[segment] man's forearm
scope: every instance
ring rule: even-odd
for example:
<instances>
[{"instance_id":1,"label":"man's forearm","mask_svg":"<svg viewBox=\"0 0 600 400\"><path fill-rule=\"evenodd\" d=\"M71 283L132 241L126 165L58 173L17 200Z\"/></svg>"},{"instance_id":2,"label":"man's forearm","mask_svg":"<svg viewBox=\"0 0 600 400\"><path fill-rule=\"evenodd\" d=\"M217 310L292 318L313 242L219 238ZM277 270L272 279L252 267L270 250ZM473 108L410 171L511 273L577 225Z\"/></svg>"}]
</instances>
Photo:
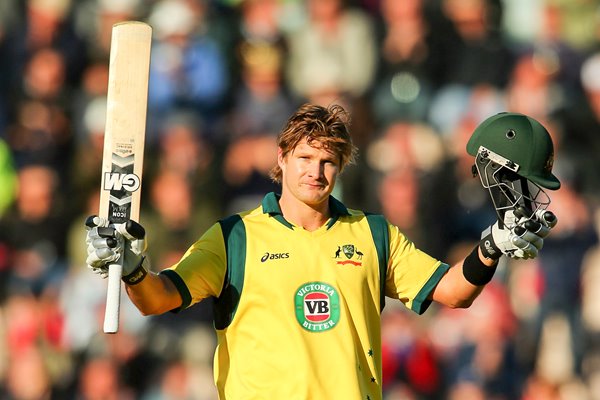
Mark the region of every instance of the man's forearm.
<instances>
[{"instance_id":1,"label":"man's forearm","mask_svg":"<svg viewBox=\"0 0 600 400\"><path fill-rule=\"evenodd\" d=\"M463 260L452 267L442 279L432 293L431 298L435 301L453 308L464 308L469 307L478 296L494 274L497 263L497 260L488 259L483 256L480 249L478 248Z\"/></svg>"},{"instance_id":2,"label":"man's forearm","mask_svg":"<svg viewBox=\"0 0 600 400\"><path fill-rule=\"evenodd\" d=\"M143 315L154 315L163 313L177 308L181 306L182 301L178 291L170 279L163 275L148 272L144 279L133 285L125 284L127 293L131 300Z\"/></svg>"}]
</instances>

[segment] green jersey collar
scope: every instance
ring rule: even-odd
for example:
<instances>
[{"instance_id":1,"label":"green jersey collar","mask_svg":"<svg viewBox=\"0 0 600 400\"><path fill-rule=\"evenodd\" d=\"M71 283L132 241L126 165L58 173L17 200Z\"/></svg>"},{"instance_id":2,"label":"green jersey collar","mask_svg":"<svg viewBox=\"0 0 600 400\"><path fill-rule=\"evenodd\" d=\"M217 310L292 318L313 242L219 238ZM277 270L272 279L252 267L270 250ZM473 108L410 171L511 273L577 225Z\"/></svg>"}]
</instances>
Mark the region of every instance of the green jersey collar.
<instances>
[{"instance_id":1,"label":"green jersey collar","mask_svg":"<svg viewBox=\"0 0 600 400\"><path fill-rule=\"evenodd\" d=\"M283 216L278 202L281 196L270 191L263 199L262 204L263 213L267 213L292 230L294 226L288 222ZM331 213L331 217L327 224L327 230L338 220L340 216L346 215L350 215L349 211L343 203L331 196L329 198L329 205Z\"/></svg>"}]
</instances>

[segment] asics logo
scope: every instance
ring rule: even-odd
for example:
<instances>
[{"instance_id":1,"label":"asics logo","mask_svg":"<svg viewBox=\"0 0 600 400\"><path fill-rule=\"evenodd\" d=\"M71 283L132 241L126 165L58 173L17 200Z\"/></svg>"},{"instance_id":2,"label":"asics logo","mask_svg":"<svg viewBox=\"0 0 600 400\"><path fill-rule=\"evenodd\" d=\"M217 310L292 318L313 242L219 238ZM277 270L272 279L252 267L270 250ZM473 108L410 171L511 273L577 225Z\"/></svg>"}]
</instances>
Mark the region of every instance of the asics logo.
<instances>
[{"instance_id":1,"label":"asics logo","mask_svg":"<svg viewBox=\"0 0 600 400\"><path fill-rule=\"evenodd\" d=\"M268 259L269 260L285 259L289 258L289 252L276 253L272 253L266 252L261 258L261 262L265 263Z\"/></svg>"}]
</instances>

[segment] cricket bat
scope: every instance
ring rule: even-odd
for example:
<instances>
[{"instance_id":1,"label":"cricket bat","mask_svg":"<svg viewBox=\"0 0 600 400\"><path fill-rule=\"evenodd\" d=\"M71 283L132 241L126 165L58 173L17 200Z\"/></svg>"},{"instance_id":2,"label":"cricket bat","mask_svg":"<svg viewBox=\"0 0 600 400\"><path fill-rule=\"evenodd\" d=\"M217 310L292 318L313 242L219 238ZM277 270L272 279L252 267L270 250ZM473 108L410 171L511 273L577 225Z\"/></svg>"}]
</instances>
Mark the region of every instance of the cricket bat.
<instances>
[{"instance_id":1,"label":"cricket bat","mask_svg":"<svg viewBox=\"0 0 600 400\"><path fill-rule=\"evenodd\" d=\"M103 153L99 216L107 218L113 223L121 223L131 219L139 222L139 217L146 123L148 84L152 29L148 24L136 21L126 21L113 25L111 40L106 120ZM118 332L120 303L122 265L122 261L109 266L106 306L103 329L105 333L114 333Z\"/></svg>"}]
</instances>

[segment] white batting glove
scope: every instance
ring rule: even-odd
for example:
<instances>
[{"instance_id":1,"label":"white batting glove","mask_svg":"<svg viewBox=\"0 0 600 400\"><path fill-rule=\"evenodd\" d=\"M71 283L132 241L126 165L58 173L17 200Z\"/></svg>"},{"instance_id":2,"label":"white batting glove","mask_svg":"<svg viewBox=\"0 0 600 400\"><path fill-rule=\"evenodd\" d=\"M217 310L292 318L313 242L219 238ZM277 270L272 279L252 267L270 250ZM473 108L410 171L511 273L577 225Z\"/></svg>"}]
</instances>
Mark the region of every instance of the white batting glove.
<instances>
[{"instance_id":1,"label":"white batting glove","mask_svg":"<svg viewBox=\"0 0 600 400\"><path fill-rule=\"evenodd\" d=\"M510 210L506 212L503 223L503 229L498 221L483 232L480 247L483 254L486 258L496 259L500 258L503 254L512 258L525 259L532 259L536 257L543 246L543 239L547 237L551 230L557 223L557 218L552 212L544 210L539 210L528 218L522 207L515 210Z\"/></svg>"},{"instance_id":2,"label":"white batting glove","mask_svg":"<svg viewBox=\"0 0 600 400\"><path fill-rule=\"evenodd\" d=\"M122 276L126 276L130 274L140 266L145 260L146 243L145 236L145 230L140 224L132 220L118 224L112 224L105 218L95 216L91 216L86 219L86 224L87 233L86 237L87 255L86 263L91 270L105 278L108 276L108 266L113 263L118 262L122 259L123 270L122 271Z\"/></svg>"}]
</instances>

